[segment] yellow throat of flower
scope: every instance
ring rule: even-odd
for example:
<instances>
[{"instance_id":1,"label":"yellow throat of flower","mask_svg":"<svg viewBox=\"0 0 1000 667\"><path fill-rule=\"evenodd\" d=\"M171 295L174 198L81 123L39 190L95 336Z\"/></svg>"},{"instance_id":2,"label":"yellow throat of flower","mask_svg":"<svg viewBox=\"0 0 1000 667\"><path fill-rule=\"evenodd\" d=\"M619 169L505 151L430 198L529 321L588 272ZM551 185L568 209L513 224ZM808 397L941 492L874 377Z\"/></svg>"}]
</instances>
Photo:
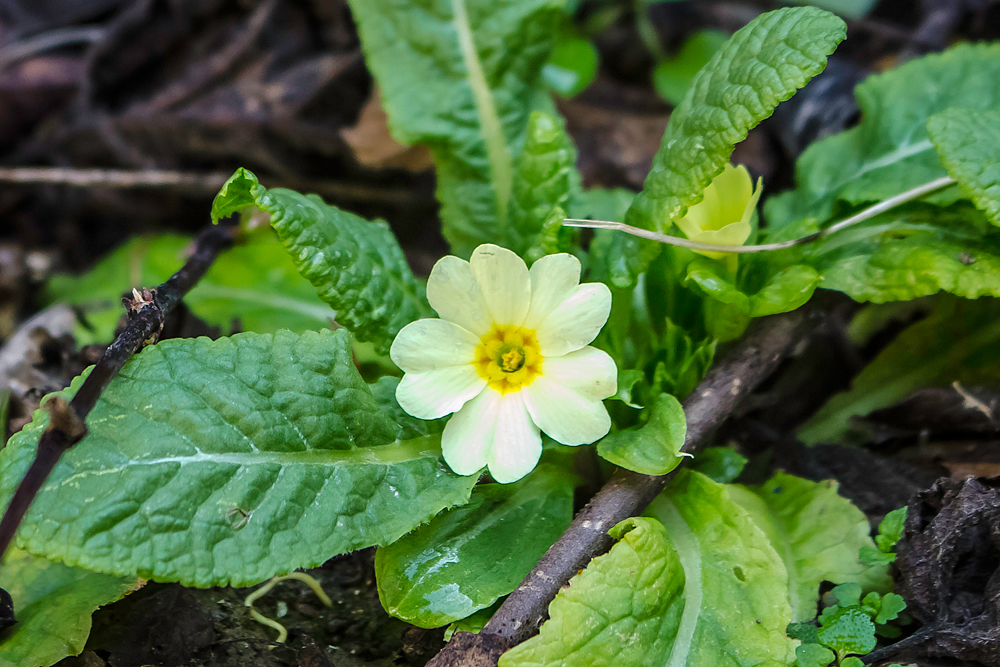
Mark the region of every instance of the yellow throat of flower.
<instances>
[{"instance_id":1,"label":"yellow throat of flower","mask_svg":"<svg viewBox=\"0 0 1000 667\"><path fill-rule=\"evenodd\" d=\"M511 325L496 325L481 338L481 342L476 348L473 362L479 375L488 382L489 386L503 394L519 390L528 385L542 373L542 356L534 331Z\"/></svg>"}]
</instances>

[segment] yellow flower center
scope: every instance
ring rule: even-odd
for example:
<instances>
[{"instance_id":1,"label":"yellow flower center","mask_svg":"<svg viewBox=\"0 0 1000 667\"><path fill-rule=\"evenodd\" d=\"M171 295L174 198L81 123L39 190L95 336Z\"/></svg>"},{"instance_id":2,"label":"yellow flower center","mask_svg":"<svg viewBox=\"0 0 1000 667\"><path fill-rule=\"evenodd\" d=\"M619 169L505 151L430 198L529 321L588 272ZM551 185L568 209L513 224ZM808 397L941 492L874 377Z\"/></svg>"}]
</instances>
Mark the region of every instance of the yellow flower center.
<instances>
[{"instance_id":1,"label":"yellow flower center","mask_svg":"<svg viewBox=\"0 0 1000 667\"><path fill-rule=\"evenodd\" d=\"M534 331L510 325L494 325L490 332L484 335L476 349L473 362L480 376L488 382L489 386L503 394L519 390L528 385L542 373L542 356Z\"/></svg>"}]
</instances>

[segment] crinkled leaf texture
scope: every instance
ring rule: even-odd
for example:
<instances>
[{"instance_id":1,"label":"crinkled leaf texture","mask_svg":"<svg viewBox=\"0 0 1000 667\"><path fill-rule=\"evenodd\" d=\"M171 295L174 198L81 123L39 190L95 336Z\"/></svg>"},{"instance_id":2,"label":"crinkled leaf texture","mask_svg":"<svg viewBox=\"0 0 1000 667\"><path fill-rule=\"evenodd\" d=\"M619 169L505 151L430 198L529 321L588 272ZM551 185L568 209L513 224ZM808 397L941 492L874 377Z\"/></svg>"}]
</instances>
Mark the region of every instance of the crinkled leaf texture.
<instances>
[{"instance_id":1,"label":"crinkled leaf texture","mask_svg":"<svg viewBox=\"0 0 1000 667\"><path fill-rule=\"evenodd\" d=\"M380 599L388 613L421 627L438 627L466 617L514 590L546 551L560 536L572 519L574 480L572 475L552 464L542 464L523 480L511 485L492 484L476 486L468 504L445 512L399 540L378 550L374 561Z\"/></svg>"},{"instance_id":2,"label":"crinkled leaf texture","mask_svg":"<svg viewBox=\"0 0 1000 667\"><path fill-rule=\"evenodd\" d=\"M379 84L393 135L402 142L428 144L436 163L443 232L455 254L466 258L478 244L494 241L508 223L514 156L518 155L523 144L530 110L552 108L540 75L558 34L562 0L452 0L443 2L387 0L355 0L350 3L368 65Z\"/></svg>"},{"instance_id":3,"label":"crinkled leaf texture","mask_svg":"<svg viewBox=\"0 0 1000 667\"><path fill-rule=\"evenodd\" d=\"M998 108L987 111L953 108L932 116L928 121L927 128L931 139L949 173L959 184L980 210L984 212L993 225L1000 226L1000 100L996 100Z\"/></svg>"},{"instance_id":4,"label":"crinkled leaf texture","mask_svg":"<svg viewBox=\"0 0 1000 667\"><path fill-rule=\"evenodd\" d=\"M296 568L319 565L334 555L370 546L389 544L449 506L466 502L477 478L456 476L442 464L437 436L398 441L406 431L381 409L353 365L349 333L326 331L305 333L243 334L221 339L172 339L147 348L123 367L88 417L89 435L63 456L34 502L19 531L18 545L35 554L108 574L129 575L196 586L249 585ZM48 417L38 410L32 423L12 438L0 455L0 498L9 498L30 462ZM63 394L69 397L80 387L82 376Z\"/></svg>"},{"instance_id":5,"label":"crinkled leaf texture","mask_svg":"<svg viewBox=\"0 0 1000 667\"><path fill-rule=\"evenodd\" d=\"M213 222L232 214L247 206L253 206L271 215L271 223L301 274L318 289L320 298L335 310L337 322L351 330L360 340L373 342L379 352L386 353L393 339L401 328L412 321L431 314L423 287L415 278L393 233L384 221L368 221L325 203L316 195L305 195L282 188L269 190L260 185L255 175L241 168L227 181L213 203L212 212Z\"/></svg>"},{"instance_id":6,"label":"crinkled leaf texture","mask_svg":"<svg viewBox=\"0 0 1000 667\"><path fill-rule=\"evenodd\" d=\"M825 67L827 57L846 36L846 26L842 20L825 11L809 7L785 8L760 15L732 36L695 77L682 102L673 112L643 189L625 216L626 223L643 228L664 231L690 207L702 200L704 190L727 164L735 144L744 139L749 131L772 113L778 103L789 98ZM611 278L617 286L629 286L661 249L659 244L619 233L611 262Z\"/></svg>"},{"instance_id":7,"label":"crinkled leaf texture","mask_svg":"<svg viewBox=\"0 0 1000 667\"><path fill-rule=\"evenodd\" d=\"M838 200L856 204L879 201L947 174L929 138L926 125L929 117L953 106L982 110L1000 107L1000 43L960 44L944 52L913 60L888 72L870 77L856 87L855 93L863 118L856 127L813 144L802 155L796 165L796 190L770 199L764 208L769 227L776 228L810 217L822 222L833 216ZM938 203L950 203L961 196L956 188L936 196Z\"/></svg>"},{"instance_id":8,"label":"crinkled leaf texture","mask_svg":"<svg viewBox=\"0 0 1000 667\"><path fill-rule=\"evenodd\" d=\"M788 594L794 621L809 621L816 617L820 582L827 581L838 584L850 581L862 583L865 589L890 590L891 584L885 564L866 567L859 561L859 550L865 546L874 547L867 517L846 498L837 494L837 481L816 482L780 473L762 485L750 488L737 486L729 489L730 496L745 509L769 537L773 546L784 562L789 578Z\"/></svg>"},{"instance_id":9,"label":"crinkled leaf texture","mask_svg":"<svg viewBox=\"0 0 1000 667\"><path fill-rule=\"evenodd\" d=\"M699 474L682 470L670 487L650 505L649 514L660 520L629 518L610 531L619 541L607 555L596 558L560 592L550 606L550 619L542 627L539 635L512 649L501 658L501 667L552 665L738 666L749 667L771 661L786 665L794 659L794 643L784 634L792 614L786 598L787 576L781 559L744 509L730 498L727 488Z\"/></svg>"},{"instance_id":10,"label":"crinkled leaf texture","mask_svg":"<svg viewBox=\"0 0 1000 667\"><path fill-rule=\"evenodd\" d=\"M91 631L91 615L100 607L115 601L136 588L139 583L136 578L122 578L71 567L31 555L13 547L7 553L0 568L0 587L10 593L14 601L17 624L0 634L0 667L48 667L68 656L80 654Z\"/></svg>"},{"instance_id":11,"label":"crinkled leaf texture","mask_svg":"<svg viewBox=\"0 0 1000 667\"><path fill-rule=\"evenodd\" d=\"M184 302L199 318L228 332L236 318L245 332L272 333L282 328L298 332L328 327L335 314L329 307L317 298L315 288L300 275L281 243L270 230L265 229L248 235L232 248L221 253L207 273L185 297ZM193 241L191 237L175 234L134 237L111 252L93 268L82 276L55 275L46 285L45 297L48 302L65 302L79 307L86 316L87 326L78 326L73 333L82 344L110 342L123 312L120 297L134 287L155 287L171 276L184 262L184 253Z\"/></svg>"},{"instance_id":12,"label":"crinkled leaf texture","mask_svg":"<svg viewBox=\"0 0 1000 667\"><path fill-rule=\"evenodd\" d=\"M1000 372L1000 359L996 353L1000 340L1000 300L991 298L977 299L973 301L943 295L937 298L933 313L903 331L856 376L850 390L834 395L796 434L804 443L842 442L852 435L851 417L862 417L875 410L893 405L919 389L936 386L947 386L956 381L971 385L993 383Z\"/></svg>"},{"instance_id":13,"label":"crinkled leaf texture","mask_svg":"<svg viewBox=\"0 0 1000 667\"><path fill-rule=\"evenodd\" d=\"M672 394L661 394L652 407L648 422L642 426L629 428L607 436L598 443L597 453L603 458L621 467L646 475L663 475L676 468L683 458L679 453L686 437L686 419L679 401Z\"/></svg>"}]
</instances>

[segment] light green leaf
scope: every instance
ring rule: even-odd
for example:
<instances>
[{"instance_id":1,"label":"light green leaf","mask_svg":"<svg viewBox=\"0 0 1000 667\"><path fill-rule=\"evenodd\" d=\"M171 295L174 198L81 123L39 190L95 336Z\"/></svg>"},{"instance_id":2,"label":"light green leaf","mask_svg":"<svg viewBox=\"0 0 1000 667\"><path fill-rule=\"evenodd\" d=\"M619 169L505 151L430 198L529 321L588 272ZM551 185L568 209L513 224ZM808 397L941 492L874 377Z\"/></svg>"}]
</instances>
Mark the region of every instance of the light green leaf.
<instances>
[{"instance_id":1,"label":"light green leaf","mask_svg":"<svg viewBox=\"0 0 1000 667\"><path fill-rule=\"evenodd\" d=\"M185 297L185 303L199 318L228 332L236 319L243 330L265 333L288 329L298 332L328 327L335 313L317 298L315 290L300 274L280 242L270 230L266 229L249 234L234 247L221 253L207 273ZM90 327L78 326L74 334L81 344L109 343L124 312L120 297L134 288L154 287L169 278L185 262L185 251L194 240L190 237L174 234L134 237L111 252L93 268L82 276L55 275L47 283L44 298L47 303L62 302L72 304L81 309Z\"/></svg>"},{"instance_id":2,"label":"light green leaf","mask_svg":"<svg viewBox=\"0 0 1000 667\"><path fill-rule=\"evenodd\" d=\"M972 301L943 296L938 298L933 312L898 335L854 380L850 390L835 395L798 431L797 436L807 444L863 439L864 432L852 431L851 419L894 404L919 389L936 386L947 386L956 381L971 385L993 382L1000 376L1000 359L996 354L1000 339L1000 299L979 299Z\"/></svg>"},{"instance_id":3,"label":"light green leaf","mask_svg":"<svg viewBox=\"0 0 1000 667\"><path fill-rule=\"evenodd\" d=\"M817 643L799 645L796 649L796 663L797 667L825 667L835 660L836 656L831 650Z\"/></svg>"},{"instance_id":4,"label":"light green leaf","mask_svg":"<svg viewBox=\"0 0 1000 667\"><path fill-rule=\"evenodd\" d=\"M673 221L682 218L688 207L701 201L703 191L728 162L735 144L744 139L749 131L772 113L778 103L789 98L825 67L826 57L846 35L846 27L842 20L824 11L812 8L785 8L760 15L732 36L695 77L682 102L673 112L643 189L625 216L626 224L664 232ZM618 233L613 255L611 279L619 286L629 286L660 251L661 244Z\"/></svg>"},{"instance_id":5,"label":"light green leaf","mask_svg":"<svg viewBox=\"0 0 1000 667\"><path fill-rule=\"evenodd\" d=\"M734 450L728 447L710 447L698 453L689 465L689 468L706 476L716 482L723 483L729 483L736 479L741 473L747 462L746 458Z\"/></svg>"},{"instance_id":6,"label":"light green leaf","mask_svg":"<svg viewBox=\"0 0 1000 667\"><path fill-rule=\"evenodd\" d=\"M727 33L717 30L700 30L685 41L676 57L663 60L656 65L653 71L653 85L658 94L671 104L676 106L680 104L696 74L708 63L711 58L725 43L729 37Z\"/></svg>"},{"instance_id":7,"label":"light green leaf","mask_svg":"<svg viewBox=\"0 0 1000 667\"><path fill-rule=\"evenodd\" d=\"M974 109L953 109L932 116L927 123L928 132L943 164L947 167L949 175L956 179L963 190L994 225L1000 226L1000 108L981 112ZM999 108L1000 100L996 100Z\"/></svg>"},{"instance_id":8,"label":"light green leaf","mask_svg":"<svg viewBox=\"0 0 1000 667\"><path fill-rule=\"evenodd\" d=\"M91 629L91 615L100 607L115 601L136 588L139 582L134 578L120 578L71 567L34 556L12 547L5 555L0 572L0 587L10 593L14 601L17 624L0 634L0 667L48 667L67 657L82 652Z\"/></svg>"},{"instance_id":9,"label":"light green leaf","mask_svg":"<svg viewBox=\"0 0 1000 667\"><path fill-rule=\"evenodd\" d=\"M530 110L552 108L539 76L552 48L561 18L561 0L452 0L431 5L391 0L356 0L350 3L368 65L379 84L393 135L405 144L420 143L428 145L435 159L444 235L457 255L467 257L477 245L506 236L513 175L513 158L521 151Z\"/></svg>"},{"instance_id":10,"label":"light green leaf","mask_svg":"<svg viewBox=\"0 0 1000 667\"><path fill-rule=\"evenodd\" d=\"M597 50L589 40L564 30L559 35L548 60L542 70L542 76L546 84L559 95L565 98L573 97L583 91L593 80L597 72L599 57Z\"/></svg>"},{"instance_id":11,"label":"light green leaf","mask_svg":"<svg viewBox=\"0 0 1000 667\"><path fill-rule=\"evenodd\" d=\"M850 654L867 654L876 646L875 626L870 617L858 606L847 606L838 608L824 618L817 634L820 643L836 651L841 655Z\"/></svg>"},{"instance_id":12,"label":"light green leaf","mask_svg":"<svg viewBox=\"0 0 1000 667\"><path fill-rule=\"evenodd\" d=\"M538 635L516 646L502 655L499 662L500 667L566 667L619 664L624 665L665 664L680 623L684 606L684 571L664 528L658 521L646 518L628 518L608 532L618 541L609 552L592 560L585 570L571 579L569 586L563 588L549 605L549 620L542 625Z\"/></svg>"},{"instance_id":13,"label":"light green leaf","mask_svg":"<svg viewBox=\"0 0 1000 667\"><path fill-rule=\"evenodd\" d=\"M812 216L821 223L831 218L840 199L854 205L879 201L947 174L928 136L926 124L929 117L953 106L982 110L1000 107L1000 43L960 44L944 52L913 60L895 69L870 77L856 87L855 94L862 113L862 122L854 128L812 144L796 163L796 190L770 199L765 207L765 216L772 230ZM931 197L939 203L950 203L962 195L954 188Z\"/></svg>"},{"instance_id":14,"label":"light green leaf","mask_svg":"<svg viewBox=\"0 0 1000 667\"><path fill-rule=\"evenodd\" d=\"M873 546L867 517L848 500L837 493L838 483L832 480L817 483L787 474L779 473L759 487L734 487L730 492L731 497L743 507L768 536L773 546L784 562L789 578L788 595L794 621L808 621L816 617L820 583L825 580L839 585L846 582L863 582L867 589L889 590L892 586L885 565L867 568L859 562L859 551L862 546Z\"/></svg>"},{"instance_id":15,"label":"light green leaf","mask_svg":"<svg viewBox=\"0 0 1000 667\"><path fill-rule=\"evenodd\" d=\"M523 255L527 249L543 231L543 227L556 207L564 210L568 207L571 195L580 190L580 177L575 166L576 150L564 128L562 120L552 115L540 112L533 112L529 119L524 148L514 170L510 214L511 221L506 239L499 239L500 243ZM561 212L555 229L558 230L565 215Z\"/></svg>"},{"instance_id":16,"label":"light green leaf","mask_svg":"<svg viewBox=\"0 0 1000 667\"><path fill-rule=\"evenodd\" d=\"M441 514L397 541L377 551L375 565L380 601L389 613L417 626L429 628L445 625L489 606L500 597L513 591L550 546L557 540L572 519L574 478L553 464L541 464L526 479L511 485L492 484L476 486L468 504Z\"/></svg>"},{"instance_id":17,"label":"light green leaf","mask_svg":"<svg viewBox=\"0 0 1000 667\"><path fill-rule=\"evenodd\" d=\"M482 630L499 608L505 598L500 598L491 606L477 611L465 618L454 621L446 628L444 635L444 641L450 641L455 632L468 632L477 634Z\"/></svg>"},{"instance_id":18,"label":"light green leaf","mask_svg":"<svg viewBox=\"0 0 1000 667\"><path fill-rule=\"evenodd\" d=\"M633 471L648 475L663 475L677 467L683 458L679 453L686 437L686 419L679 401L671 394L661 394L651 408L648 422L642 426L629 428L607 436L598 443L597 451L600 456L614 464Z\"/></svg>"},{"instance_id":19,"label":"light green leaf","mask_svg":"<svg viewBox=\"0 0 1000 667\"><path fill-rule=\"evenodd\" d=\"M750 317L759 317L792 311L805 304L822 281L822 276L810 266L798 264L786 268L773 275L758 292L750 296Z\"/></svg>"},{"instance_id":20,"label":"light green leaf","mask_svg":"<svg viewBox=\"0 0 1000 667\"><path fill-rule=\"evenodd\" d=\"M904 531L908 508L905 506L889 512L888 512L879 525L879 533L874 540L880 551L887 553L891 552L894 548L896 544L901 538Z\"/></svg>"},{"instance_id":21,"label":"light green leaf","mask_svg":"<svg viewBox=\"0 0 1000 667\"><path fill-rule=\"evenodd\" d=\"M438 436L399 441L405 430L384 413L354 368L348 332L342 330L305 333L241 334L225 339L171 339L146 348L121 369L88 418L89 434L63 456L32 505L19 532L18 544L32 553L108 574L131 575L194 586L249 585L296 568L316 566L337 554L394 541L445 508L466 501L477 477L456 477L441 463ZM30 462L49 417L38 410L32 423L13 437L0 455L0 501L9 498ZM82 376L63 395L70 397L81 385Z\"/></svg>"},{"instance_id":22,"label":"light green leaf","mask_svg":"<svg viewBox=\"0 0 1000 667\"><path fill-rule=\"evenodd\" d=\"M855 656L851 656L840 660L839 667L865 667L865 662L860 658Z\"/></svg>"},{"instance_id":23,"label":"light green leaf","mask_svg":"<svg viewBox=\"0 0 1000 667\"><path fill-rule=\"evenodd\" d=\"M899 613L905 610L907 605L902 597L894 593L887 593L882 597L879 611L874 620L877 624L885 624L898 618Z\"/></svg>"},{"instance_id":24,"label":"light green leaf","mask_svg":"<svg viewBox=\"0 0 1000 667\"><path fill-rule=\"evenodd\" d=\"M864 589L860 583L852 581L838 585L831 591L834 597L837 599L840 606L860 606L861 602L861 596ZM835 611L829 608L823 611L825 615L827 611Z\"/></svg>"},{"instance_id":25,"label":"light green leaf","mask_svg":"<svg viewBox=\"0 0 1000 667\"><path fill-rule=\"evenodd\" d=\"M245 169L239 169L223 187L213 204L212 215L214 222L246 206L253 206L271 215L271 223L301 274L318 289L320 298L335 310L337 322L351 330L360 340L373 342L379 352L386 353L398 330L412 321L431 314L423 287L414 277L393 233L384 221L371 222L327 204L314 195L304 195L282 188L268 190L259 184L255 176Z\"/></svg>"}]
</instances>

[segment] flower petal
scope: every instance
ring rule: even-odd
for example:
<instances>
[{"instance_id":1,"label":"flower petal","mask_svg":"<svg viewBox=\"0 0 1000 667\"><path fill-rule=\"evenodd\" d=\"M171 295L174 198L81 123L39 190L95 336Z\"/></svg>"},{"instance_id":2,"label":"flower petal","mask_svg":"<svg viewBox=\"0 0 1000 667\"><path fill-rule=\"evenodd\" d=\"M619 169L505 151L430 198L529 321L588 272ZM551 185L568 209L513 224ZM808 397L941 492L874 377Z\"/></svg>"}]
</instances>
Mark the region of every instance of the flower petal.
<instances>
[{"instance_id":1,"label":"flower petal","mask_svg":"<svg viewBox=\"0 0 1000 667\"><path fill-rule=\"evenodd\" d=\"M492 325L492 319L469 262L454 256L446 256L439 260L434 266L428 279L427 288L427 300L441 318L458 325L479 337L489 331Z\"/></svg>"},{"instance_id":2,"label":"flower petal","mask_svg":"<svg viewBox=\"0 0 1000 667\"><path fill-rule=\"evenodd\" d=\"M406 325L397 335L390 349L390 357L395 364L406 373L415 373L468 364L475 358L475 349L479 342L478 338L460 326L440 319L421 319Z\"/></svg>"},{"instance_id":3,"label":"flower petal","mask_svg":"<svg viewBox=\"0 0 1000 667\"><path fill-rule=\"evenodd\" d=\"M611 423L607 410L601 401L586 398L580 394L542 375L519 393L524 394L524 402L528 412L535 424L556 441L566 445L578 445L592 443L608 433Z\"/></svg>"},{"instance_id":4,"label":"flower petal","mask_svg":"<svg viewBox=\"0 0 1000 667\"><path fill-rule=\"evenodd\" d=\"M534 329L552 310L566 299L579 284L581 269L580 261L574 256L566 253L543 256L534 263L529 271L531 286L531 303L523 324L525 328Z\"/></svg>"},{"instance_id":5,"label":"flower petal","mask_svg":"<svg viewBox=\"0 0 1000 667\"><path fill-rule=\"evenodd\" d=\"M487 465L487 458L493 444L501 396L497 391L487 388L467 404L447 422L442 435L442 450L445 461L458 475L472 475Z\"/></svg>"},{"instance_id":6,"label":"flower petal","mask_svg":"<svg viewBox=\"0 0 1000 667\"><path fill-rule=\"evenodd\" d=\"M586 399L599 400L611 397L617 392L617 368L612 358L605 351L588 346L560 357L549 357L544 360L543 371L545 377L573 391Z\"/></svg>"},{"instance_id":7,"label":"flower petal","mask_svg":"<svg viewBox=\"0 0 1000 667\"><path fill-rule=\"evenodd\" d=\"M457 411L466 403L481 393L486 384L485 380L481 378L473 365L470 363L462 366L454 366L417 373L406 373L396 388L396 398L401 408L409 414L420 419L435 419Z\"/></svg>"},{"instance_id":8,"label":"flower petal","mask_svg":"<svg viewBox=\"0 0 1000 667\"><path fill-rule=\"evenodd\" d=\"M536 335L543 357L559 356L578 350L592 342L606 322L610 313L612 298L609 288L601 283L586 283L578 287L561 303L552 310L539 324L536 330Z\"/></svg>"},{"instance_id":9,"label":"flower petal","mask_svg":"<svg viewBox=\"0 0 1000 667\"><path fill-rule=\"evenodd\" d=\"M483 244L476 248L470 260L472 271L493 321L498 324L521 326L529 307L531 298L531 285L528 270L523 260L512 251L492 244Z\"/></svg>"},{"instance_id":10,"label":"flower petal","mask_svg":"<svg viewBox=\"0 0 1000 667\"><path fill-rule=\"evenodd\" d=\"M523 390L503 395L500 400L492 448L487 455L488 468L493 478L500 483L509 483L519 480L535 468L542 452L541 438L538 428L530 417L524 403Z\"/></svg>"}]
</instances>

